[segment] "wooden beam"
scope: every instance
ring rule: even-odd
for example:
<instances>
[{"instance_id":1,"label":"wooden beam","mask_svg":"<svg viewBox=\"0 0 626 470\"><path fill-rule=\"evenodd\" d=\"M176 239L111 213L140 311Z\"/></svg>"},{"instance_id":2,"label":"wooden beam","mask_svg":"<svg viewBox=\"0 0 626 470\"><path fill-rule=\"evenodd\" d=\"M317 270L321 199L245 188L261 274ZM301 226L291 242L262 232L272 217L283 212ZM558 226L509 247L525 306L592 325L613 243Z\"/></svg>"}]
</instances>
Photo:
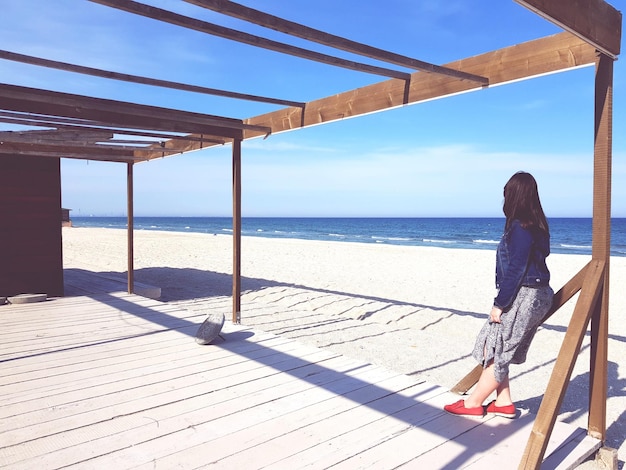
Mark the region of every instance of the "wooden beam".
<instances>
[{"instance_id":1,"label":"wooden beam","mask_svg":"<svg viewBox=\"0 0 626 470\"><path fill-rule=\"evenodd\" d=\"M129 144L143 146L152 145L162 147L163 143L162 141L148 140L142 140L124 139L114 138L109 141L115 143L125 144ZM141 147L144 148L146 147Z\"/></svg>"},{"instance_id":2,"label":"wooden beam","mask_svg":"<svg viewBox=\"0 0 626 470\"><path fill-rule=\"evenodd\" d=\"M158 147L160 152L170 154L185 152L187 148L151 142L133 141L134 145L127 145L121 142L117 144L114 142L120 142L103 137L98 139L95 135L86 140L79 140L64 133L59 135L54 138L47 138L44 136L37 136L33 135L27 136L3 135L0 132L0 148L5 147L2 151L4 153L27 151L31 152L35 150L44 153L50 151L55 152L60 152L93 154L116 153L124 152L121 156L135 156L134 152L147 150L152 146ZM112 143L99 143L104 141Z\"/></svg>"},{"instance_id":3,"label":"wooden beam","mask_svg":"<svg viewBox=\"0 0 626 470\"><path fill-rule=\"evenodd\" d=\"M0 132L0 141L6 142L45 143L60 143L67 144L68 142L85 144L99 142L108 141L113 138L113 133L109 131L87 131L81 132L73 130L56 130L39 130L17 131L8 131Z\"/></svg>"},{"instance_id":4,"label":"wooden beam","mask_svg":"<svg viewBox=\"0 0 626 470\"><path fill-rule=\"evenodd\" d=\"M621 13L605 1L601 0L514 0L541 16L588 42L601 51L614 59L620 54L622 19Z\"/></svg>"},{"instance_id":5,"label":"wooden beam","mask_svg":"<svg viewBox=\"0 0 626 470\"><path fill-rule=\"evenodd\" d=\"M587 275L587 271L591 263L588 263L560 289L554 294L552 305L549 311L543 318L541 322L543 324L555 313L573 297L579 292Z\"/></svg>"},{"instance_id":6,"label":"wooden beam","mask_svg":"<svg viewBox=\"0 0 626 470\"><path fill-rule=\"evenodd\" d=\"M90 0L90 1L139 15L220 37L250 45L330 65L357 71L406 80L410 80L410 74L403 72L344 59L293 46L207 22L165 10L129 0Z\"/></svg>"},{"instance_id":7,"label":"wooden beam","mask_svg":"<svg viewBox=\"0 0 626 470\"><path fill-rule=\"evenodd\" d=\"M425 72L437 73L465 80L475 81L483 85L488 85L487 78L436 65L374 47L315 29L251 8L238 4L230 0L184 0L190 3L227 15L287 34L363 56Z\"/></svg>"},{"instance_id":8,"label":"wooden beam","mask_svg":"<svg viewBox=\"0 0 626 470\"><path fill-rule=\"evenodd\" d=\"M170 139L173 141L187 141L196 142L200 145L213 144L223 145L228 141L223 138L209 135L192 135L190 134L180 135L164 132L153 132L114 128L114 126L110 126L103 122L99 123L92 121L60 118L60 117L37 115L32 119L25 118L31 114L14 113L5 111L0 111L0 122L30 126L36 126L49 128L53 127L60 131L67 132L112 132L115 134L128 135L157 138L163 141ZM81 125L76 123L93 124L91 125ZM102 126L98 128L98 123Z\"/></svg>"},{"instance_id":9,"label":"wooden beam","mask_svg":"<svg viewBox=\"0 0 626 470\"><path fill-rule=\"evenodd\" d=\"M203 149L212 147L216 145L224 145L235 140L235 139L219 141L216 137L212 136L200 135L197 134L186 136L190 138L183 138L176 140L167 140L161 143L152 145L143 149L135 151L135 157L140 160L147 161L157 158L165 157L163 149L174 149L181 153Z\"/></svg>"},{"instance_id":10,"label":"wooden beam","mask_svg":"<svg viewBox=\"0 0 626 470\"><path fill-rule=\"evenodd\" d=\"M481 375L483 370L483 366L481 364L477 364L473 369L451 388L451 392L461 395L466 394L478 381Z\"/></svg>"},{"instance_id":11,"label":"wooden beam","mask_svg":"<svg viewBox=\"0 0 626 470\"><path fill-rule=\"evenodd\" d=\"M82 154L87 158L101 156L116 156L120 158L134 158L134 151L122 148L118 146L109 146L90 144L83 144L75 142L67 143L51 142L45 143L17 142L2 141L0 144L0 153L17 155L24 154L37 154L44 155L48 153L57 153Z\"/></svg>"},{"instance_id":12,"label":"wooden beam","mask_svg":"<svg viewBox=\"0 0 626 470\"><path fill-rule=\"evenodd\" d=\"M270 113L253 117L244 121L250 124L267 126L275 133L347 118L439 98L483 88L474 83L437 75L417 72L412 76L407 102L403 81L393 79L307 103L303 115L302 110L295 108L287 108ZM520 44L470 58L446 64L447 67L465 71L488 78L491 86L556 72L577 67L594 64L596 59L595 49L585 42L569 33L565 32L556 35ZM260 135L252 131L244 131L245 139Z\"/></svg>"},{"instance_id":13,"label":"wooden beam","mask_svg":"<svg viewBox=\"0 0 626 470\"><path fill-rule=\"evenodd\" d=\"M285 106L290 106L303 107L304 103L295 101L264 97L199 86L186 84L115 72L77 65L35 57L3 50L0 50L0 58L29 64L105 78L110 79L173 89L211 95L243 100L260 102Z\"/></svg>"},{"instance_id":14,"label":"wooden beam","mask_svg":"<svg viewBox=\"0 0 626 470\"><path fill-rule=\"evenodd\" d=\"M266 135L270 130L262 126L243 124L240 120L165 108L58 92L30 88L0 83L0 109L25 113L35 113L47 115L91 120L95 122L107 122L117 127L165 131L172 132L203 133L221 135L225 137L234 138L241 135L242 130L255 128Z\"/></svg>"},{"instance_id":15,"label":"wooden beam","mask_svg":"<svg viewBox=\"0 0 626 470\"><path fill-rule=\"evenodd\" d=\"M87 155L84 153L52 152L41 153L29 151L20 151L17 155L24 157L35 157L62 158L97 161L110 162L128 163L129 161L133 161L137 162L142 161L133 157L124 157L112 154L102 155ZM0 155L4 154L6 153L0 151Z\"/></svg>"},{"instance_id":16,"label":"wooden beam","mask_svg":"<svg viewBox=\"0 0 626 470\"><path fill-rule=\"evenodd\" d=\"M112 129L102 129L105 127L113 127L107 125L101 121L98 122L85 119L75 118L68 118L52 115L48 115L36 113L30 113L16 112L5 110L0 110L0 122L4 122L28 126L46 127L48 131L55 130L50 128L62 129L91 130L103 132L106 131L112 132Z\"/></svg>"}]
</instances>

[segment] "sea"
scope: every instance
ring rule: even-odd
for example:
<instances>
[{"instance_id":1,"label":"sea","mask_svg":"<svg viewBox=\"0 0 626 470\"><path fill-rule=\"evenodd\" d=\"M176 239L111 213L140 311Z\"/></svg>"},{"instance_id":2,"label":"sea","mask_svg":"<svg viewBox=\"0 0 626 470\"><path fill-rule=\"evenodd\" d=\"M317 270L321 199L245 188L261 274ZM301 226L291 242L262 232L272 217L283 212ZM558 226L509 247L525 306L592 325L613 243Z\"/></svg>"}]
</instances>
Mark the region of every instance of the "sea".
<instances>
[{"instance_id":1,"label":"sea","mask_svg":"<svg viewBox=\"0 0 626 470\"><path fill-rule=\"evenodd\" d=\"M332 218L310 217L242 217L242 235L277 239L288 238L311 240L417 246L434 246L458 249L495 250L503 231L504 218ZM232 234L233 230L231 217L134 217L133 222L135 230L148 230L216 234ZM551 252L556 253L590 255L592 242L592 218L554 218L548 220L551 233ZM127 229L127 217L72 217L72 225L76 227L96 227L118 229ZM626 256L626 218L613 218L611 222L611 256Z\"/></svg>"}]
</instances>

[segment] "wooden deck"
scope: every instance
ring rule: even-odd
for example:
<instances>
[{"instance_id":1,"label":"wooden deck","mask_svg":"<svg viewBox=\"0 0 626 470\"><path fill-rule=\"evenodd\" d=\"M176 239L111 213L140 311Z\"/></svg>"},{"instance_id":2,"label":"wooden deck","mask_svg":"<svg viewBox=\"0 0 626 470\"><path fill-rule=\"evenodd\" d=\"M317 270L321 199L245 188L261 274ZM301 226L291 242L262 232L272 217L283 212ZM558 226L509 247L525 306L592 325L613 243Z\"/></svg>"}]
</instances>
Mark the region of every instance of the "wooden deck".
<instances>
[{"instance_id":1,"label":"wooden deck","mask_svg":"<svg viewBox=\"0 0 626 470\"><path fill-rule=\"evenodd\" d=\"M535 417L527 414L514 420L493 417L477 420L454 417L442 412L442 405L459 398L439 386L277 336L226 323L222 339L213 345L199 346L193 338L204 317L152 299L117 292L53 299L40 303L0 306L2 341L0 359L0 467L8 469L169 469L222 468L227 469L374 468L461 469L517 468ZM599 441L587 437L584 430L557 422L542 469L572 469L600 446Z\"/></svg>"}]
</instances>

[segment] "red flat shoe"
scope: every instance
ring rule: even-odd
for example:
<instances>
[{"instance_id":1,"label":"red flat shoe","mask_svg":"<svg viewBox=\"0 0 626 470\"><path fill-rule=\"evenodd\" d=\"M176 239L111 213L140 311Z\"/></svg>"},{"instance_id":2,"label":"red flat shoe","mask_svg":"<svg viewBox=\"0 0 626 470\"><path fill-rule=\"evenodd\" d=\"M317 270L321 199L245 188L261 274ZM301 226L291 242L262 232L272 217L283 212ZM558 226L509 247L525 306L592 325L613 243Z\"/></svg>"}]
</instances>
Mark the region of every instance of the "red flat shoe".
<instances>
[{"instance_id":1,"label":"red flat shoe","mask_svg":"<svg viewBox=\"0 0 626 470\"><path fill-rule=\"evenodd\" d=\"M484 415L484 410L482 406L471 408L466 408L465 403L463 399L449 405L444 405L444 410L449 413L459 416L472 417L478 417L482 418Z\"/></svg>"},{"instance_id":2,"label":"red flat shoe","mask_svg":"<svg viewBox=\"0 0 626 470\"><path fill-rule=\"evenodd\" d=\"M516 409L514 404L503 406L495 406L495 400L487 405L486 412L489 414L494 414L497 416L505 417L510 419L515 418L516 414Z\"/></svg>"}]
</instances>

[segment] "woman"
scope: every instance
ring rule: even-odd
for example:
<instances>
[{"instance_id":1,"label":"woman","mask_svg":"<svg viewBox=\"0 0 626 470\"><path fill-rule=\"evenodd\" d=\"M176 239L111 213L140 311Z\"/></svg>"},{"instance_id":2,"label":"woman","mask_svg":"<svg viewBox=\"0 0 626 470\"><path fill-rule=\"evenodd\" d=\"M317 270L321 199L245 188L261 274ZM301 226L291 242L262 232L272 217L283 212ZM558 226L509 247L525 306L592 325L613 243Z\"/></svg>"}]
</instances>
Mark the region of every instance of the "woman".
<instances>
[{"instance_id":1,"label":"woman","mask_svg":"<svg viewBox=\"0 0 626 470\"><path fill-rule=\"evenodd\" d=\"M445 411L459 416L482 417L486 412L513 419L516 414L509 387L509 365L525 363L528 349L538 327L551 306L554 292L549 285L550 275L545 259L550 254L550 238L548 224L540 202L536 181L530 173L518 172L512 176L505 186L503 211L506 218L504 234L498 246L496 259L496 286L498 291L487 322L480 331L472 354L475 359L483 365L483 370L475 388L467 398L444 407ZM483 403L495 390L496 399L483 408Z\"/></svg>"}]
</instances>

